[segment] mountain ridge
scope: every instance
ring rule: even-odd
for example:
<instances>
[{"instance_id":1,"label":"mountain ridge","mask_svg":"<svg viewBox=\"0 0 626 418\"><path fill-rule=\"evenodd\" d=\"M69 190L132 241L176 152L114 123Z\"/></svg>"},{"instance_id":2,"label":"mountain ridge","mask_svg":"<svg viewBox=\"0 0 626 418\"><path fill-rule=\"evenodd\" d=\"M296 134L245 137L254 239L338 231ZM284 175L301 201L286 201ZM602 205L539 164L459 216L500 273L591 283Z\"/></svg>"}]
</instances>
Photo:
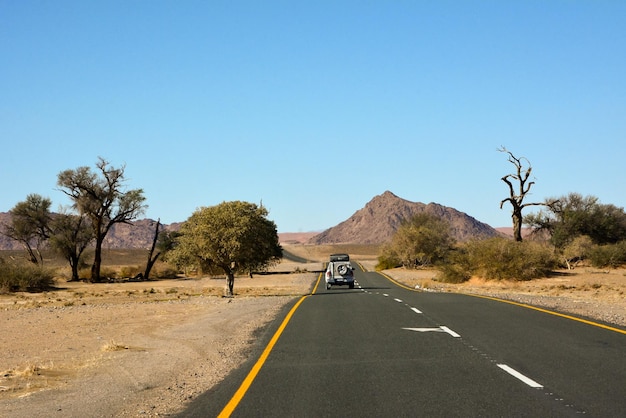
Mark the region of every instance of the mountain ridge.
<instances>
[{"instance_id":1,"label":"mountain ridge","mask_svg":"<svg viewBox=\"0 0 626 418\"><path fill-rule=\"evenodd\" d=\"M447 220L450 224L453 236L459 241L465 241L472 238L498 236L506 235L491 227L458 210L435 203L412 202L397 196L389 191L374 197L362 208L358 210L349 218L335 226L318 233L278 233L282 243L333 244L357 243L362 244L379 244L389 241L402 222L419 213L429 213ZM156 220L146 218L137 220L130 224L115 224L104 241L105 248L149 248L152 242ZM20 243L0 234L0 250L19 250L23 248ZM11 215L7 212L0 212L0 226L10 223ZM167 230L178 230L182 222L162 225Z\"/></svg>"},{"instance_id":2,"label":"mountain ridge","mask_svg":"<svg viewBox=\"0 0 626 418\"><path fill-rule=\"evenodd\" d=\"M349 243L372 244L379 244L389 241L404 220L407 220L420 213L426 213L436 216L445 220L450 224L452 236L459 241L466 241L473 238L502 236L496 229L458 210L432 202L427 204L419 202L413 202L399 197L389 191L385 191L383 194L376 196L361 209L355 212L351 217L335 226L328 229L308 240L308 244L345 244Z\"/></svg>"}]
</instances>

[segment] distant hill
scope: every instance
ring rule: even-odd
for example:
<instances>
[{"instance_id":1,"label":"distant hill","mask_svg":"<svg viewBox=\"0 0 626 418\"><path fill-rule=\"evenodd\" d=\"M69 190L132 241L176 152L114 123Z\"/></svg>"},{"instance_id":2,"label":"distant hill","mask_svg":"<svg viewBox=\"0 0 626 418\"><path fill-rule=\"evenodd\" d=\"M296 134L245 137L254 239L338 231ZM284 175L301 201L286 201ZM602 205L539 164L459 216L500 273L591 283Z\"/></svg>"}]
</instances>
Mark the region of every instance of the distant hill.
<instances>
[{"instance_id":1,"label":"distant hill","mask_svg":"<svg viewBox=\"0 0 626 418\"><path fill-rule=\"evenodd\" d=\"M447 220L451 226L453 236L459 241L465 241L472 238L499 236L503 235L493 228L460 211L434 203L427 204L409 201L398 197L389 191L385 191L382 195L377 196L345 221L320 233L279 233L280 241L284 244L332 244L345 243L378 244L388 241L404 219L409 219L417 213L430 213ZM150 219L135 220L132 225L116 224L109 233L104 243L104 248L149 248L152 242L156 220ZM17 250L22 248L18 242L0 234L0 250ZM5 212L0 213L0 226L10 223L11 215ZM181 223L172 223L163 227L168 230L179 230Z\"/></svg>"},{"instance_id":2,"label":"distant hill","mask_svg":"<svg viewBox=\"0 0 626 418\"><path fill-rule=\"evenodd\" d=\"M405 200L388 191L375 197L363 207L346 220L335 226L326 230L310 239L307 243L314 244L332 244L345 243L378 244L389 241L403 220L407 220L420 213L432 214L449 222L454 237L459 241L466 241L472 238L502 236L499 232L490 226L460 211L434 203L427 204Z\"/></svg>"},{"instance_id":3,"label":"distant hill","mask_svg":"<svg viewBox=\"0 0 626 418\"><path fill-rule=\"evenodd\" d=\"M303 244L307 243L309 239L318 234L320 232L287 232L283 233L278 233L279 237L280 244Z\"/></svg>"},{"instance_id":4,"label":"distant hill","mask_svg":"<svg viewBox=\"0 0 626 418\"><path fill-rule=\"evenodd\" d=\"M150 248L155 231L156 221L151 219L141 219L133 222L133 225L125 224L117 224L112 227L103 244L105 248ZM17 250L22 249L20 243L5 236L0 233L0 250ZM10 224L11 220L11 214L6 212L0 212L0 231L3 227L1 225ZM169 225L162 225L167 230L176 230L180 227L180 223L173 223Z\"/></svg>"}]
</instances>

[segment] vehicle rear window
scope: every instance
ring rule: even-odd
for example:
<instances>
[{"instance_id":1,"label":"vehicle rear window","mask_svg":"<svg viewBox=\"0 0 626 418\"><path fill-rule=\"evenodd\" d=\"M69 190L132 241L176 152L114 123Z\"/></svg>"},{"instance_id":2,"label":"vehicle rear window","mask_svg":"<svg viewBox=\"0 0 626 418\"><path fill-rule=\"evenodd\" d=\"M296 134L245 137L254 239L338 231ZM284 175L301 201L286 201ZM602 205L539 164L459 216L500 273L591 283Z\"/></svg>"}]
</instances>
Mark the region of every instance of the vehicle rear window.
<instances>
[{"instance_id":1,"label":"vehicle rear window","mask_svg":"<svg viewBox=\"0 0 626 418\"><path fill-rule=\"evenodd\" d=\"M336 261L348 261L350 260L348 254L334 254L330 255L330 260L331 262Z\"/></svg>"}]
</instances>

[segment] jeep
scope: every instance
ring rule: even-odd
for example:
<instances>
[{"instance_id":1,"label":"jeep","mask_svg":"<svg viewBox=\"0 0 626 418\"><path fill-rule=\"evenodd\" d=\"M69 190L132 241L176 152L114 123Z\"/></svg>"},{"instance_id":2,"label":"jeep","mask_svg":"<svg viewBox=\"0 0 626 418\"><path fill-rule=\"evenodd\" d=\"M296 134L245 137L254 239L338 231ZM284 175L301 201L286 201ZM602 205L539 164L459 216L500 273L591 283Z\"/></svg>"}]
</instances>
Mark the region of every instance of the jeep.
<instances>
[{"instance_id":1,"label":"jeep","mask_svg":"<svg viewBox=\"0 0 626 418\"><path fill-rule=\"evenodd\" d=\"M348 254L332 254L325 273L326 289L331 289L332 285L347 285L350 289L354 289L354 269L351 264Z\"/></svg>"}]
</instances>

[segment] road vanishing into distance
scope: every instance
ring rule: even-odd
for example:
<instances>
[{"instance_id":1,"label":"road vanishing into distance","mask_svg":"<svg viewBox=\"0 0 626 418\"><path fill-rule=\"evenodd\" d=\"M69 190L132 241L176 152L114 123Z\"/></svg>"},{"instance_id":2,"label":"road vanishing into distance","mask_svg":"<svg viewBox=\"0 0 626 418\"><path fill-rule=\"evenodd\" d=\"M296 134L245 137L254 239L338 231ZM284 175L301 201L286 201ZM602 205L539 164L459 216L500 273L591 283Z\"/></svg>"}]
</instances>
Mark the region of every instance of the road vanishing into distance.
<instances>
[{"instance_id":1,"label":"road vanishing into distance","mask_svg":"<svg viewBox=\"0 0 626 418\"><path fill-rule=\"evenodd\" d=\"M286 307L284 313L260 334L248 361L220 384L194 401L180 417L475 417L513 416L518 417L626 417L626 330L494 299L449 293L420 292L402 286L376 272L366 272L355 265L356 288L336 287L326 291L323 281L308 295Z\"/></svg>"}]
</instances>

